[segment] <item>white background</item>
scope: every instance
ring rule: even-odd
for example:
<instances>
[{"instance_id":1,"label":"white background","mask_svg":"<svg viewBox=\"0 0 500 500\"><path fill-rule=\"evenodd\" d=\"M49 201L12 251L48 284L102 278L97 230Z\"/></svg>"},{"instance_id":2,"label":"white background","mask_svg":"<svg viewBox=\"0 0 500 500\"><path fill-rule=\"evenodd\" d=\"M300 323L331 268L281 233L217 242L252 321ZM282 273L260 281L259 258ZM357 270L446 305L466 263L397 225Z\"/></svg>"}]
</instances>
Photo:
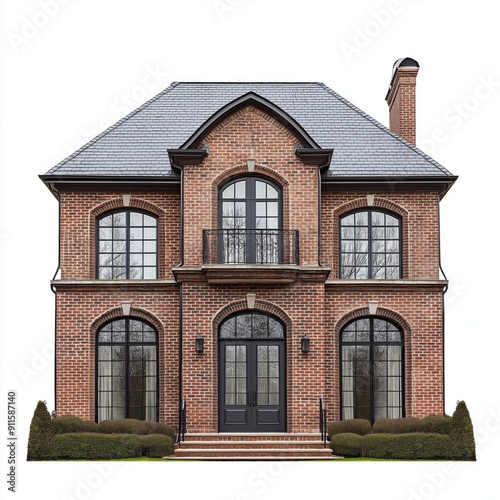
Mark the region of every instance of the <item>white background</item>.
<instances>
[{"instance_id":1,"label":"white background","mask_svg":"<svg viewBox=\"0 0 500 500\"><path fill-rule=\"evenodd\" d=\"M497 201L500 85L498 6L497 0L377 0L367 1L275 0L98 0L1 0L0 5L0 113L0 286L1 369L0 416L0 496L7 499L6 418L7 391L14 389L18 395L18 469L17 498L65 499L166 498L179 493L191 498L239 500L249 499L323 497L405 499L499 498L494 463L498 464L500 425L498 294L499 266ZM53 355L54 297L48 285L57 267L57 202L38 177L85 142L175 81L321 81L387 126L388 110L384 99L395 60L407 56L415 58L421 66L417 82L417 145L460 178L441 204L443 268L451 284L446 297L446 412L452 414L457 400L466 400L476 430L478 462L465 464L427 463L162 463L93 464L89 463L26 463L24 459L30 421L38 400L45 400L53 410Z\"/></svg>"}]
</instances>

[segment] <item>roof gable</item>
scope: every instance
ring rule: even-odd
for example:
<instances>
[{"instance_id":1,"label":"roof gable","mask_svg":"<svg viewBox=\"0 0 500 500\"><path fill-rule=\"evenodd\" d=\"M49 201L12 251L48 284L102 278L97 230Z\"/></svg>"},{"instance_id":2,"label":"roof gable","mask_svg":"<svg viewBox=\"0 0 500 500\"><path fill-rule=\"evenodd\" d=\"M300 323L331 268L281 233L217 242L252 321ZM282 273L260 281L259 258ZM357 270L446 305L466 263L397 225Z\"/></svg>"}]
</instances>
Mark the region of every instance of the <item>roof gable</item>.
<instances>
[{"instance_id":1,"label":"roof gable","mask_svg":"<svg viewBox=\"0 0 500 500\"><path fill-rule=\"evenodd\" d=\"M203 123L198 129L181 147L186 149L195 147L200 144L207 135L230 116L246 107L251 106L260 110L267 114L284 126L303 143L304 147L320 148L304 129L289 115L273 103L253 92L249 92L224 106L213 114L210 118Z\"/></svg>"}]
</instances>

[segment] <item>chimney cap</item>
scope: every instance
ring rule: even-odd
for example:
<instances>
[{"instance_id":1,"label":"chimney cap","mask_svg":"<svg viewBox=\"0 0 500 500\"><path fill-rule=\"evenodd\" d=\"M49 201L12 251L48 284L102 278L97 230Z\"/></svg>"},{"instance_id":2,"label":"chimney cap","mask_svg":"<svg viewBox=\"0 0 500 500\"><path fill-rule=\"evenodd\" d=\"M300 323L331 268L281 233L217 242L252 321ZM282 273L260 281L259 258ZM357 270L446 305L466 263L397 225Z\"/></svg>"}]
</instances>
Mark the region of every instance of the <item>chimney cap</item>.
<instances>
[{"instance_id":1,"label":"chimney cap","mask_svg":"<svg viewBox=\"0 0 500 500\"><path fill-rule=\"evenodd\" d=\"M420 66L418 62L415 59L408 57L404 58L401 58L396 61L393 66L393 75L399 67L415 67L419 68Z\"/></svg>"}]
</instances>

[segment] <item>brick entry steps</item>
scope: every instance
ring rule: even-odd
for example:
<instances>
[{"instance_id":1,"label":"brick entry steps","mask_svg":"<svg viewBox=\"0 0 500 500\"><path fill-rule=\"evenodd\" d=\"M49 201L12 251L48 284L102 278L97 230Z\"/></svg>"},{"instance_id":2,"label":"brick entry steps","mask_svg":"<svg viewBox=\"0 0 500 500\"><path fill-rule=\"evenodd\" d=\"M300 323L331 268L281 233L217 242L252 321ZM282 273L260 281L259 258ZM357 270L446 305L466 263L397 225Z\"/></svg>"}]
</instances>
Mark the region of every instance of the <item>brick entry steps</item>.
<instances>
[{"instance_id":1,"label":"brick entry steps","mask_svg":"<svg viewBox=\"0 0 500 500\"><path fill-rule=\"evenodd\" d=\"M167 458L190 460L316 460L336 458L329 447L324 448L320 433L265 433L260 434L250 433L191 433L185 435L185 440L174 448L174 455Z\"/></svg>"}]
</instances>

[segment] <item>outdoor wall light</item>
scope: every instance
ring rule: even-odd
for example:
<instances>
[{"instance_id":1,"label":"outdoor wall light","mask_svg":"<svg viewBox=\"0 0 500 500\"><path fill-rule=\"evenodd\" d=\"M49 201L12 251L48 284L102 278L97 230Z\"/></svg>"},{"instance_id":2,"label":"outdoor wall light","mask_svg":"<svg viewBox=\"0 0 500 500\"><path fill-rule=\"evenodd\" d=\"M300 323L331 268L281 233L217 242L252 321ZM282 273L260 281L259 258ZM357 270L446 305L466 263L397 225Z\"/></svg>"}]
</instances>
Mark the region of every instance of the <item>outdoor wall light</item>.
<instances>
[{"instance_id":1,"label":"outdoor wall light","mask_svg":"<svg viewBox=\"0 0 500 500\"><path fill-rule=\"evenodd\" d=\"M301 349L302 353L308 353L310 349L310 338L306 335L304 335L301 339Z\"/></svg>"},{"instance_id":2,"label":"outdoor wall light","mask_svg":"<svg viewBox=\"0 0 500 500\"><path fill-rule=\"evenodd\" d=\"M196 352L199 353L203 353L204 349L204 338L202 335L198 335L196 339Z\"/></svg>"}]
</instances>

